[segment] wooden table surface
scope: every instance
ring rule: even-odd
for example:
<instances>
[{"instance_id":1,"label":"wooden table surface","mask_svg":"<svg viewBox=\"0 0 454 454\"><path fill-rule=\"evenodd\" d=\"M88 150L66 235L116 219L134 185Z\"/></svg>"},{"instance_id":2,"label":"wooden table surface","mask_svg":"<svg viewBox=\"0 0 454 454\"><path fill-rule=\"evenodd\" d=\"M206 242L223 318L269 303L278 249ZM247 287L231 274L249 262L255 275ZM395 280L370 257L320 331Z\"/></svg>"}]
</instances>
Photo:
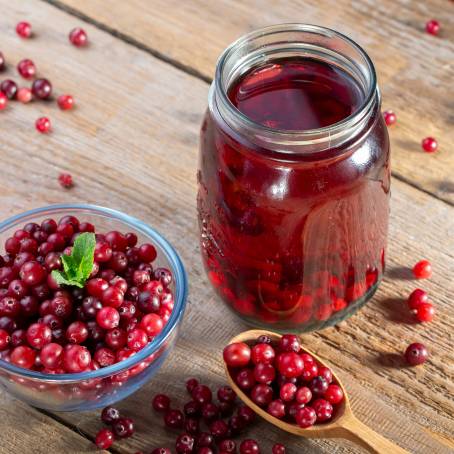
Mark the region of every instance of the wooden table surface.
<instances>
[{"instance_id":1,"label":"wooden table surface","mask_svg":"<svg viewBox=\"0 0 454 454\"><path fill-rule=\"evenodd\" d=\"M145 387L118 406L137 420L137 434L129 440L115 443L110 452L121 453L149 452L159 445L173 446L174 434L166 431L149 405L154 392L165 391L184 404L183 380L192 375L213 386L225 383L219 352L228 339L246 328L216 298L204 275L199 252L195 204L198 133L217 56L233 40L256 27L283 22L305 22L329 26L346 33L366 48L377 65L384 109L395 109L399 122L390 129L393 156L392 209L389 242L389 267L385 280L371 303L342 325L304 336L305 343L335 368L349 388L355 413L366 423L411 452L432 454L454 452L453 352L454 190L454 2L446 0L409 1L395 0L218 1L136 0L121 1L89 0L0 0L0 49L11 64L6 74L18 79L13 68L21 58L30 57L36 62L39 74L51 78L56 93L73 93L78 108L71 112L60 112L54 103L13 104L0 114L0 218L51 203L88 202L115 208L140 218L164 233L182 255L190 278L189 304L177 348L158 375ZM0 391L0 453L79 453L93 451L92 440L100 427L99 412L58 414L36 410ZM265 454L276 440L286 443L292 453L357 453L360 449L341 440L306 440L284 435L261 421L248 434L260 441ZM429 291L438 312L434 322L424 325L413 323L404 302L411 289L421 285ZM421 368L401 368L399 356L410 342L423 341L431 351L431 359ZM433 279L417 283L409 278L408 269L420 258L429 258L434 266ZM81 50L68 45L67 32L77 25L87 29L91 46ZM13 30L20 19L32 22L35 33L34 39L20 40ZM41 136L34 129L34 120L43 113L53 120L53 133ZM440 151L432 155L421 152L420 139L431 135L439 139ZM437 38L424 33L424 23L433 17L440 21L443 29ZM76 185L65 191L56 182L60 171L72 172Z\"/></svg>"}]
</instances>

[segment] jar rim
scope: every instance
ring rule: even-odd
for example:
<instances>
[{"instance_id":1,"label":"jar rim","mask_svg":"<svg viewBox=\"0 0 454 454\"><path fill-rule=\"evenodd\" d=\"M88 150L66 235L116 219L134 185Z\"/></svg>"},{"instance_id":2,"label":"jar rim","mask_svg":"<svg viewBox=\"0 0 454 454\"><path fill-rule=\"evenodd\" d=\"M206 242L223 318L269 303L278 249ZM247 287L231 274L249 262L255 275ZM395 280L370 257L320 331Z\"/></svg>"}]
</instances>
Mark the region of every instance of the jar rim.
<instances>
[{"instance_id":1,"label":"jar rim","mask_svg":"<svg viewBox=\"0 0 454 454\"><path fill-rule=\"evenodd\" d=\"M287 23L264 27L242 36L227 47L218 59L211 95L216 103L221 116L226 123L232 126L232 122L236 122L250 132L259 137L260 141L267 143L275 143L279 145L307 145L322 144L328 140L332 142L333 138L349 135L349 131L355 130L369 117L376 100L379 96L376 73L373 63L365 50L348 36L329 28L316 25L295 23ZM358 108L347 117L336 123L321 128L302 130L287 130L272 128L254 121L244 114L232 103L227 93L229 87L225 85L224 72L228 61L238 49L258 39L293 32L300 32L318 35L330 39L338 39L355 51L363 59L369 79L362 102ZM260 48L264 51L265 45Z\"/></svg>"}]
</instances>

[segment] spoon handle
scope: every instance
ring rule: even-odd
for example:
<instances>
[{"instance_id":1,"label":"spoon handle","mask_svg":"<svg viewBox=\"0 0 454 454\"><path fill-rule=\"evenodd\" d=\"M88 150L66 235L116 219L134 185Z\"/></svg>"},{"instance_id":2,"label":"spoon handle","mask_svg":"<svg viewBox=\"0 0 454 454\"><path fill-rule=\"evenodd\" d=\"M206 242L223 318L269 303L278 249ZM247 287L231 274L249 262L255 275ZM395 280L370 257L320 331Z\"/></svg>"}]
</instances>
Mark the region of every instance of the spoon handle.
<instances>
[{"instance_id":1,"label":"spoon handle","mask_svg":"<svg viewBox=\"0 0 454 454\"><path fill-rule=\"evenodd\" d=\"M408 452L379 434L353 416L351 416L342 422L342 427L345 431L344 438L356 443L360 445L368 451L368 452L376 454L409 454Z\"/></svg>"}]
</instances>

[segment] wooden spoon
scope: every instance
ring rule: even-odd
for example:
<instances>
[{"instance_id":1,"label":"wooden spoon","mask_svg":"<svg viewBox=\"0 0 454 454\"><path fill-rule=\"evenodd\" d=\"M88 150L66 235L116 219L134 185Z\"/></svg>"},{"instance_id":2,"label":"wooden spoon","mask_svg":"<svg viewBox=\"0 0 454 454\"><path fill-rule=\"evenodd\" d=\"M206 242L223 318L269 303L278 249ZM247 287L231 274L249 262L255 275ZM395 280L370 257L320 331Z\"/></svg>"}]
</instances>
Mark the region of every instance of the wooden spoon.
<instances>
[{"instance_id":1,"label":"wooden spoon","mask_svg":"<svg viewBox=\"0 0 454 454\"><path fill-rule=\"evenodd\" d=\"M258 406L239 388L231 376L226 364L224 363L225 370L230 384L241 400L250 408L267 421L281 429L290 433L308 438L344 438L360 445L368 451L372 453L381 454L403 454L408 452L377 433L356 418L353 414L350 405L348 395L343 385L337 376L333 373L336 383L341 387L344 394L344 401L336 407L337 411L333 419L328 423L319 424L306 428L300 428L298 425L285 422L274 417ZM229 343L243 342L249 344L253 343L260 335L266 335L275 341L279 340L282 336L276 333L263 330L251 330L242 333L233 338ZM322 365L326 365L322 360L313 353L307 350L303 346L303 350L311 355Z\"/></svg>"}]
</instances>

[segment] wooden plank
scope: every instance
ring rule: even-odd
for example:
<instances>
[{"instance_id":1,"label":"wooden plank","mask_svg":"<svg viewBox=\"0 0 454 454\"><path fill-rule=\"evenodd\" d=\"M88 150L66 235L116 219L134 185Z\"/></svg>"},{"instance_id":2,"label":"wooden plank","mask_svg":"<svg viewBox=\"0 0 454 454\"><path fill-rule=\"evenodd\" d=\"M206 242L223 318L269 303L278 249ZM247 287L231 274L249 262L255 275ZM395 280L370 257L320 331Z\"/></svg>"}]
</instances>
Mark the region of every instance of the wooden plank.
<instances>
[{"instance_id":1,"label":"wooden plank","mask_svg":"<svg viewBox=\"0 0 454 454\"><path fill-rule=\"evenodd\" d=\"M21 402L14 399L2 390L0 392L0 426L2 430L2 435L0 441L0 454L23 453L46 454L69 453L80 454L85 453L93 447L93 443L78 432L72 430L57 422L52 418Z\"/></svg>"},{"instance_id":2,"label":"wooden plank","mask_svg":"<svg viewBox=\"0 0 454 454\"><path fill-rule=\"evenodd\" d=\"M119 406L136 419L139 429L133 438L114 445L118 452L147 451L163 442L170 447L175 434L164 431L149 406L153 393L164 389L181 403L185 401L183 383L186 377L194 375L211 385L224 383L219 354L226 341L245 328L215 297L204 275L199 256L195 205L198 132L202 114L206 106L207 84L91 26L86 26L92 45L87 49L76 49L68 45L66 34L78 21L49 5L32 3L10 5L0 0L4 14L0 19L2 50L11 62L32 55L41 73L53 81L57 93L68 92L75 95L78 106L73 112L61 112L53 104L35 103L26 106L13 103L1 115L1 166L0 218L45 204L69 201L85 201L119 209L141 218L163 232L179 251L187 267L191 284L190 304L177 348L156 379ZM448 338L454 325L450 303L452 291L454 208L394 178L390 240L390 273L372 303L343 325L304 337L309 346L337 369L351 391L354 410L359 417L412 452L451 452L444 440L452 436L454 405L450 397L453 375ZM434 297L438 312L437 320L426 326L403 323L409 319L402 299L415 286L414 282L398 278L400 268L410 266L423 255L431 259L435 267L434 278L423 284ZM307 441L287 438L260 421L249 434L261 441L265 453L269 452L272 442L283 439L297 452L310 453L360 452L343 441ZM425 341L433 353L431 359L423 368L401 368L391 361L412 341ZM59 419L93 436L100 427L98 415L94 413L58 414ZM12 24L26 17L35 25L36 39L28 41L19 40L14 34ZM34 132L33 123L40 114L49 114L55 124L52 134L44 136ZM59 170L70 170L77 185L70 191L61 190L56 181ZM13 426L1 431L14 447L26 449L18 434L20 429ZM16 404L8 403L3 408L8 413L16 411Z\"/></svg>"},{"instance_id":3,"label":"wooden plank","mask_svg":"<svg viewBox=\"0 0 454 454\"><path fill-rule=\"evenodd\" d=\"M454 180L452 176L454 156L449 150L454 141L452 87L454 76L454 3L443 0L434 0L409 3L405 0L390 0L378 1L322 0L276 1L258 0L243 2L236 0L224 0L213 2L198 0L183 2L176 0L134 0L118 3L112 8L105 8L104 0L49 0L58 5L63 5L98 22L110 30L121 33L163 56L208 78L213 76L217 58L225 47L238 37L257 28L277 23L296 22L319 24L336 29L352 37L369 52L376 65L383 97L383 109L393 109L398 117L398 123L391 129L394 175L450 203L454 204ZM435 136L439 142L440 152L430 157L421 150L420 141L427 136ZM442 23L442 31L439 37L433 37L424 32L425 22L434 17Z\"/></svg>"}]
</instances>

